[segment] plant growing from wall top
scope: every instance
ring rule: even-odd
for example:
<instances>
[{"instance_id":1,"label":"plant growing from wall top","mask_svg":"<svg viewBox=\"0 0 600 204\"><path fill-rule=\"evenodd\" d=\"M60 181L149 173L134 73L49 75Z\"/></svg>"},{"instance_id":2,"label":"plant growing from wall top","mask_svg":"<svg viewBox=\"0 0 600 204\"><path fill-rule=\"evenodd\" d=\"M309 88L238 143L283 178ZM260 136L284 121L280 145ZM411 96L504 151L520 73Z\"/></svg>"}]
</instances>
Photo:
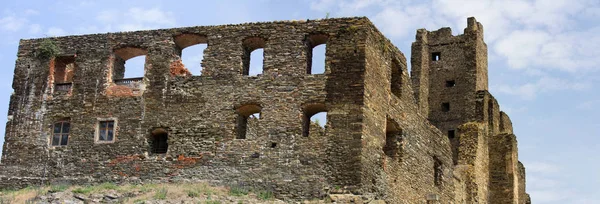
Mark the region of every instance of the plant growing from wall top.
<instances>
[{"instance_id":1,"label":"plant growing from wall top","mask_svg":"<svg viewBox=\"0 0 600 204\"><path fill-rule=\"evenodd\" d=\"M58 55L60 51L59 47L55 44L55 42L49 39L44 39L40 44L40 45L37 51L36 52L36 56L42 59L48 59L54 57Z\"/></svg>"}]
</instances>

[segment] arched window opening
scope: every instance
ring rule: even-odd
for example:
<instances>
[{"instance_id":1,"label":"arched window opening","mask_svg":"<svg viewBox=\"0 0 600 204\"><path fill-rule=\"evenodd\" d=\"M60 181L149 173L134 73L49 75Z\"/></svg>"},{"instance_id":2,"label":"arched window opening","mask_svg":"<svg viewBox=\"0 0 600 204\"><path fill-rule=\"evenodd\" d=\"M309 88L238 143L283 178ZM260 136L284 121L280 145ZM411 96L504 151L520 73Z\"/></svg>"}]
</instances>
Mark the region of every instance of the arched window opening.
<instances>
[{"instance_id":1,"label":"arched window opening","mask_svg":"<svg viewBox=\"0 0 600 204\"><path fill-rule=\"evenodd\" d=\"M304 107L303 114L303 130L302 134L304 137L308 137L310 135L311 129L318 128L325 128L325 126L327 122L327 111L324 104L309 104Z\"/></svg>"},{"instance_id":2,"label":"arched window opening","mask_svg":"<svg viewBox=\"0 0 600 204\"><path fill-rule=\"evenodd\" d=\"M115 50L116 59L115 60L112 75L113 79L116 83L118 80L138 78L143 78L145 70L145 62L147 51L143 49L134 47L126 47Z\"/></svg>"},{"instance_id":3,"label":"arched window opening","mask_svg":"<svg viewBox=\"0 0 600 204\"><path fill-rule=\"evenodd\" d=\"M236 109L237 117L236 135L236 139L246 139L248 131L256 130L260 117L261 106L256 105L244 105Z\"/></svg>"},{"instance_id":4,"label":"arched window opening","mask_svg":"<svg viewBox=\"0 0 600 204\"><path fill-rule=\"evenodd\" d=\"M264 51L265 46L266 42L263 38L257 37L251 37L243 40L243 45L244 53L242 57L243 62L243 66L242 75L255 76L263 73Z\"/></svg>"},{"instance_id":5,"label":"arched window opening","mask_svg":"<svg viewBox=\"0 0 600 204\"><path fill-rule=\"evenodd\" d=\"M157 128L151 132L150 145L151 154L152 153L159 154L163 154L167 153L168 149L168 133L165 129L161 128Z\"/></svg>"},{"instance_id":6,"label":"arched window opening","mask_svg":"<svg viewBox=\"0 0 600 204\"><path fill-rule=\"evenodd\" d=\"M313 34L308 37L307 42L308 46L307 55L307 74L321 74L325 73L326 57L326 45L328 40L328 36L323 34Z\"/></svg>"},{"instance_id":7,"label":"arched window opening","mask_svg":"<svg viewBox=\"0 0 600 204\"><path fill-rule=\"evenodd\" d=\"M174 41L179 49L181 59L186 68L194 75L201 75L203 67L202 68L202 63L204 56L204 52L208 45L208 41L206 36L194 34L182 34L177 36L176 36Z\"/></svg>"},{"instance_id":8,"label":"arched window opening","mask_svg":"<svg viewBox=\"0 0 600 204\"><path fill-rule=\"evenodd\" d=\"M386 123L386 137L385 144L383 150L385 154L389 157L393 159L400 159L402 156L403 149L402 142L403 138L402 137L402 130L396 122L392 119L388 117Z\"/></svg>"},{"instance_id":9,"label":"arched window opening","mask_svg":"<svg viewBox=\"0 0 600 204\"><path fill-rule=\"evenodd\" d=\"M392 59L391 72L391 93L398 97L401 97L402 89L402 67L399 62L395 59L393 61Z\"/></svg>"},{"instance_id":10,"label":"arched window opening","mask_svg":"<svg viewBox=\"0 0 600 204\"><path fill-rule=\"evenodd\" d=\"M51 145L54 146L66 146L68 143L69 134L70 130L70 120L66 119L54 123L53 128L53 132Z\"/></svg>"}]
</instances>

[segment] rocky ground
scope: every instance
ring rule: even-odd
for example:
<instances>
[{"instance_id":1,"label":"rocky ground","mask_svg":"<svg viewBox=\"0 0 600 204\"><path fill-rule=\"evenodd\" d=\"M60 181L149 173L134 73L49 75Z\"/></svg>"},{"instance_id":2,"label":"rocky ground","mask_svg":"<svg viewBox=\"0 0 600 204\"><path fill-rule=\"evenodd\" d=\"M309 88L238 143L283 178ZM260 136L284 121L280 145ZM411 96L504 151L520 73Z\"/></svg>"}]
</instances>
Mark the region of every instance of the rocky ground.
<instances>
[{"instance_id":1,"label":"rocky ground","mask_svg":"<svg viewBox=\"0 0 600 204\"><path fill-rule=\"evenodd\" d=\"M103 183L103 184L91 186L75 186L57 185L45 187L34 187L13 191L0 191L0 204L7 203L58 203L62 204L97 203L143 203L147 204L180 203L221 204L241 204L266 203L270 204L287 203L313 204L324 203L360 203L385 204L380 200L374 200L366 197L347 194L333 194L322 200L302 201L303 202L293 201L286 202L282 200L276 199L271 192L261 191L254 192L250 190L240 188L224 187L218 187L203 183L177 183L155 184L125 185L120 186L110 183Z\"/></svg>"}]
</instances>

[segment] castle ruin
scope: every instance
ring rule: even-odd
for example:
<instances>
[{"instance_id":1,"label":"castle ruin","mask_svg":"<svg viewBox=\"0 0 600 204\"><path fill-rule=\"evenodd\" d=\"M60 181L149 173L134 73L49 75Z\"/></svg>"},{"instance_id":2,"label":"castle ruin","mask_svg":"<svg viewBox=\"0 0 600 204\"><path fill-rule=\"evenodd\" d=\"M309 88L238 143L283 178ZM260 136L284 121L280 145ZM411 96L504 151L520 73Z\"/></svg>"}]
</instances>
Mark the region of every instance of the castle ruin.
<instances>
[{"instance_id":1,"label":"castle ruin","mask_svg":"<svg viewBox=\"0 0 600 204\"><path fill-rule=\"evenodd\" d=\"M516 138L513 133L511 121L488 91L487 47L483 39L483 26L471 17L462 35L453 36L449 27L434 31L418 30L412 48L410 76L405 56L365 17L192 27L21 40L17 56L0 171L0 188L12 188L63 182L77 184L107 182L202 180L230 185L250 186L271 191L278 197L292 200L322 198L328 194L340 193L371 196L389 203L530 203L525 187L525 169L518 159ZM192 75L181 62L182 49L195 44L205 44L202 76ZM128 59L145 54L144 75L140 78L124 78L125 63ZM325 73L312 74L312 48L326 44ZM263 73L249 77L250 53L257 49L264 49ZM326 126L322 127L310 122L310 117L319 112L327 112ZM55 46L61 51L47 56L48 46Z\"/></svg>"}]
</instances>

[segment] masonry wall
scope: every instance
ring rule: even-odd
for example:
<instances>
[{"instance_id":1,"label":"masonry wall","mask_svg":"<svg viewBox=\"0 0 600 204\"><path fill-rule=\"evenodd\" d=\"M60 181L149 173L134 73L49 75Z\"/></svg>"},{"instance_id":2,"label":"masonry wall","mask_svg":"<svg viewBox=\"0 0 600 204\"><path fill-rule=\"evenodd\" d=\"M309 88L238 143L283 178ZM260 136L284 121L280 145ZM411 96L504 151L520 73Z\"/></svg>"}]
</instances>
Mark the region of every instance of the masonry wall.
<instances>
[{"instance_id":1,"label":"masonry wall","mask_svg":"<svg viewBox=\"0 0 600 204\"><path fill-rule=\"evenodd\" d=\"M62 182L77 184L100 182L136 182L142 180L207 180L215 183L273 191L278 197L293 199L322 198L328 194L349 193L369 196L392 203L438 203L455 202L504 203L513 201L526 202L524 167L518 163L516 144L509 116L501 112L497 101L487 91L487 49L483 40L483 26L470 18L464 35L453 36L448 27L433 32L419 30L412 48L410 77L405 56L365 18L343 18L312 21L291 21L215 26L207 26L24 40L20 43L14 78L0 173L0 188L17 187ZM181 61L182 49L198 43L206 43L202 76L193 76ZM311 49L318 44L327 44L325 74L310 74ZM126 59L146 54L143 77L123 79ZM69 121L70 127L67 146L52 146L53 125L61 121ZM256 76L247 76L250 52L257 48L264 48L263 72ZM99 121L115 121L114 142L98 142ZM158 132L168 133L167 153L151 153L152 136ZM38 57L41 44L48 39L62 50L58 56L49 59ZM309 115L322 111L327 112L326 127L304 123ZM259 113L258 117L239 118L248 111ZM248 127L244 139L238 138L243 125ZM440 53L441 60L433 61L432 53ZM442 110L442 103L451 103L448 111ZM63 65L69 60L75 61L67 70ZM454 138L449 135L449 130L455 130ZM448 86L446 81L454 81L454 86ZM503 163L508 156L511 162Z\"/></svg>"},{"instance_id":2,"label":"masonry wall","mask_svg":"<svg viewBox=\"0 0 600 204\"><path fill-rule=\"evenodd\" d=\"M123 181L133 179L179 179L188 178L212 180L224 183L272 190L282 197L306 198L322 197L330 189L339 188L358 189L361 184L359 157L363 128L362 122L364 55L364 32L357 32L370 22L364 18L348 18L317 21L257 23L239 25L211 26L51 38L62 51L61 55L74 56L77 67L70 90L66 92L55 91L51 71L55 60L38 58L34 54L42 40L38 39L21 41L15 72L14 89L9 114L13 119L8 122L3 155L3 164L23 167L30 166L37 170L22 173L38 180L80 182ZM181 34L203 36L209 45L204 53L202 76L190 76L180 62L181 48L188 45L176 40ZM249 38L261 38L264 42L264 72L257 76L243 76L244 41ZM308 56L307 42L311 35L327 35L326 74L306 75ZM116 84L116 79L122 78L122 61L140 53L147 54L143 79L133 86ZM306 106L312 104L324 104L328 113L325 131L314 130L308 137L302 136L302 119ZM246 139L235 139L237 108L248 104L260 106L260 117ZM55 147L49 146L53 123L67 118L71 125L68 145ZM115 119L117 126L114 142L100 144L95 140L98 119ZM167 154L153 154L148 151L151 132L158 128L167 129L169 148Z\"/></svg>"},{"instance_id":3,"label":"masonry wall","mask_svg":"<svg viewBox=\"0 0 600 204\"><path fill-rule=\"evenodd\" d=\"M454 189L450 143L446 136L436 128L430 125L425 117L419 113L419 108L414 102L415 100L409 79L406 59L403 54L386 39L375 27L371 27L368 31L366 47L365 98L364 122L365 126L362 153L363 175L364 185L367 191L373 191L384 196L389 203L425 203L428 197L438 197L438 202L444 203L454 200ZM392 140L386 139L386 130L397 124L401 136ZM383 151L387 145L393 145L397 147L397 153L391 156ZM436 169L436 160L442 164ZM439 172L439 178L435 178L437 169Z\"/></svg>"}]
</instances>

